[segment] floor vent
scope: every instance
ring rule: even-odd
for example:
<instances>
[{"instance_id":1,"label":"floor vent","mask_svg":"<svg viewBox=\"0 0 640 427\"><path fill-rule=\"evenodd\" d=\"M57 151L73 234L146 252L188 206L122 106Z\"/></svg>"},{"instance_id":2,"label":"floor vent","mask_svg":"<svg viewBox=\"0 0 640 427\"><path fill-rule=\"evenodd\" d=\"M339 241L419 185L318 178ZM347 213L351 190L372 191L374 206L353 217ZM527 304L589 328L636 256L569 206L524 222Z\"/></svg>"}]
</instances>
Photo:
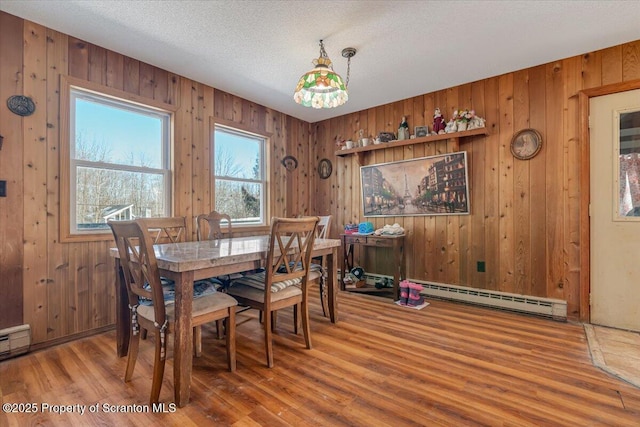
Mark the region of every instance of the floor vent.
<instances>
[{"instance_id":1,"label":"floor vent","mask_svg":"<svg viewBox=\"0 0 640 427\"><path fill-rule=\"evenodd\" d=\"M426 282L410 279L408 279L423 286L422 294L427 297L435 297L444 299L455 300L464 302L529 313L550 317L556 320L567 321L567 306L566 301L561 300L495 291L461 286L430 282ZM366 278L368 284L373 284L379 278L388 276L367 273Z\"/></svg>"},{"instance_id":2,"label":"floor vent","mask_svg":"<svg viewBox=\"0 0 640 427\"><path fill-rule=\"evenodd\" d=\"M30 327L28 324L22 325L0 330L0 360L2 360L25 353L29 350L31 338Z\"/></svg>"}]
</instances>

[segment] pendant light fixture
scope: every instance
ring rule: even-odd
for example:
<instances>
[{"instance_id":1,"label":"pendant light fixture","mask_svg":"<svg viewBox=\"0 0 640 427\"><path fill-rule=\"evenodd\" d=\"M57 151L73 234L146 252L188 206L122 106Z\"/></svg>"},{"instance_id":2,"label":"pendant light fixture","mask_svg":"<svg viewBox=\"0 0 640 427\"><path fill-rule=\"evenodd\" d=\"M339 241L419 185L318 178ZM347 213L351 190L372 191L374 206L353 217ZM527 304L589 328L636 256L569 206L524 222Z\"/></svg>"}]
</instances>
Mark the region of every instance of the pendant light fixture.
<instances>
[{"instance_id":1,"label":"pendant light fixture","mask_svg":"<svg viewBox=\"0 0 640 427\"><path fill-rule=\"evenodd\" d=\"M320 40L320 56L312 62L315 67L310 71L306 73L299 79L294 95L295 102L306 107L321 108L330 108L337 107L344 104L348 99L347 86L348 88L350 69L350 60L356 53L356 48L346 48L342 50L342 56L348 59L346 85L340 76L332 70L332 63L327 54L322 40Z\"/></svg>"}]
</instances>

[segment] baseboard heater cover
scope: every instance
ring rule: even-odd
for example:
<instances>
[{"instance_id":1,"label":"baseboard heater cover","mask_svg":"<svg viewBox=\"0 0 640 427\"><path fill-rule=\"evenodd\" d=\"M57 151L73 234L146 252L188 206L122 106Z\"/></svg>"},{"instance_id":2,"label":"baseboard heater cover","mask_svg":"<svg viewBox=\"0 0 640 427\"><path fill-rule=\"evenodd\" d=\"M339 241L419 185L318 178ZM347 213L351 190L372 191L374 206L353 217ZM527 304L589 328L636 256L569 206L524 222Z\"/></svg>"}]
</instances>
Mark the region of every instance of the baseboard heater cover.
<instances>
[{"instance_id":1,"label":"baseboard heater cover","mask_svg":"<svg viewBox=\"0 0 640 427\"><path fill-rule=\"evenodd\" d=\"M2 360L13 357L28 352L31 344L31 336L30 325L26 324L0 330L0 360Z\"/></svg>"},{"instance_id":2,"label":"baseboard heater cover","mask_svg":"<svg viewBox=\"0 0 640 427\"><path fill-rule=\"evenodd\" d=\"M556 320L563 321L567 321L567 303L563 300L517 294L469 287L408 279L423 286L421 294L427 297L433 297L482 305L498 308L534 314L550 317ZM377 277L391 277L389 276L367 273L367 283L372 285Z\"/></svg>"}]
</instances>

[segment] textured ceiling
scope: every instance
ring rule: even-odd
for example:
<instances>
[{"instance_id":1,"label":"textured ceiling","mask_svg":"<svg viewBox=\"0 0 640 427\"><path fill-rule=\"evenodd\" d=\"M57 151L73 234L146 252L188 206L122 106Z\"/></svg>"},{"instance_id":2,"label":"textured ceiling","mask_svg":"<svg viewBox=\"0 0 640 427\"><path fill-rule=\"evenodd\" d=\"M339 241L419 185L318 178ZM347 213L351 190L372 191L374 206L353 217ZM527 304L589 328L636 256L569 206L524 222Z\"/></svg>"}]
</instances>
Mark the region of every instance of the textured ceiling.
<instances>
[{"instance_id":1,"label":"textured ceiling","mask_svg":"<svg viewBox=\"0 0 640 427\"><path fill-rule=\"evenodd\" d=\"M313 122L571 56L640 39L640 1L401 1L158 1L0 0L0 10L10 13L212 86L309 122ZM336 109L315 110L297 105L292 98L294 88L300 76L312 67L311 62L319 54L318 39L324 39L327 52L334 63L334 69L346 79L346 59L339 54L344 47L354 47L359 51L352 61L348 103Z\"/></svg>"}]
</instances>

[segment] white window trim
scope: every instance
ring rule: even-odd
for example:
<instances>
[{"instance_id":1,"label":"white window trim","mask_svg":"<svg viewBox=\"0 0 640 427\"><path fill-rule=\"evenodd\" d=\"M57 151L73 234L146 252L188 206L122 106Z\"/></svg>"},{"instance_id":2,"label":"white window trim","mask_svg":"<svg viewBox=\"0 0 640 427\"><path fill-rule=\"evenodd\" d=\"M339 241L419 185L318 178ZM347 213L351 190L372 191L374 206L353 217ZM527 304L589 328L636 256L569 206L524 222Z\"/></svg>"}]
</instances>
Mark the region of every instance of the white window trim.
<instances>
[{"instance_id":1,"label":"white window trim","mask_svg":"<svg viewBox=\"0 0 640 427\"><path fill-rule=\"evenodd\" d=\"M166 103L73 77L60 75L60 174L61 178L60 205L60 242L107 240L112 239L111 230L78 230L75 215L75 185L76 171L78 167L85 166L122 171L130 171L146 173L162 173L166 190L164 202L169 216L172 210L173 178L173 161L171 157L172 151L174 114L178 107ZM71 125L75 124L75 96L72 91L81 92L83 96L94 97L99 100L110 100L114 103L131 110L155 112L169 116L164 121L163 138L163 169L78 160L74 159L72 155L75 150L75 128Z\"/></svg>"}]
</instances>

